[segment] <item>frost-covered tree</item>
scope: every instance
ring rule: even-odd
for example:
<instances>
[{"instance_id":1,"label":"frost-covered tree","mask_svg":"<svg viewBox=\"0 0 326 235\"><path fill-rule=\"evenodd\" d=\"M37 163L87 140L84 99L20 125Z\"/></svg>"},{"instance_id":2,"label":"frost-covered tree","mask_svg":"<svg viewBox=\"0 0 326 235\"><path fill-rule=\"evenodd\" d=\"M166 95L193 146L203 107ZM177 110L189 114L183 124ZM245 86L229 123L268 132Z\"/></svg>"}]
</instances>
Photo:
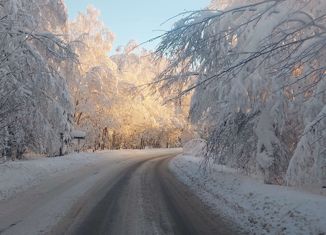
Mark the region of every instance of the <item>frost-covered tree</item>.
<instances>
[{"instance_id":1,"label":"frost-covered tree","mask_svg":"<svg viewBox=\"0 0 326 235\"><path fill-rule=\"evenodd\" d=\"M66 138L69 138L71 104L65 80L60 72L61 64L75 56L61 37L56 36L53 32L60 32L64 26L66 19L65 9L62 1L29 1L11 0L0 2L0 28L1 32L0 47L1 52L0 67L0 94L1 98L0 105L0 147L2 154L20 158L24 152L28 150L49 155L54 155L58 153L60 145L60 133L64 133Z\"/></svg>"},{"instance_id":2,"label":"frost-covered tree","mask_svg":"<svg viewBox=\"0 0 326 235\"><path fill-rule=\"evenodd\" d=\"M76 127L87 132L84 148L90 148L95 150L101 148L141 148L147 146L159 147L168 145L173 146L178 145L184 119L179 121L173 105L164 106L162 96L153 93L145 84L151 83L155 77L164 67L164 62L153 63L153 58L149 52L141 51L136 53L132 50L138 45L133 40L125 46L121 52L109 58L109 56L114 36L100 19L100 12L93 7L88 7L87 12L79 14L75 20L69 23L68 32L69 40L73 42L74 51L79 57L79 63L68 65L67 70L70 90L74 100L75 108L74 118Z\"/></svg>"},{"instance_id":3,"label":"frost-covered tree","mask_svg":"<svg viewBox=\"0 0 326 235\"><path fill-rule=\"evenodd\" d=\"M115 75L116 66L114 62L110 59L109 55L114 37L113 35L100 19L100 12L90 5L85 13L80 13L74 21L69 22L68 29L69 38L73 45L74 52L78 55L79 63L72 63L67 66L67 78L69 82L70 91L74 101L74 118L75 128L81 129L87 132L86 139L84 147L94 149L106 147L105 144L108 133L108 129L114 124L111 115L111 105L115 102L117 90L117 83Z\"/></svg>"},{"instance_id":4,"label":"frost-covered tree","mask_svg":"<svg viewBox=\"0 0 326 235\"><path fill-rule=\"evenodd\" d=\"M178 97L194 90L190 115L193 123L196 123L208 141L208 158L214 158L217 162L243 169L249 172L258 172L264 176L265 182L281 184L286 180L290 184L321 183L324 177L326 136L325 104L326 104L325 70L326 2L319 0L250 0L244 1L235 0L227 2L214 1L208 9L189 13L177 22L172 30L163 35L163 39L157 51L159 57L168 56L171 62L167 69L156 79L167 87L183 84L182 92L176 92L173 96Z\"/></svg>"},{"instance_id":5,"label":"frost-covered tree","mask_svg":"<svg viewBox=\"0 0 326 235\"><path fill-rule=\"evenodd\" d=\"M122 145L129 148L132 147L142 148L146 146L159 147L164 147L179 146L182 134L187 128L187 123L186 118L188 109L181 110L179 103L168 103L164 105L165 99L164 95L158 91L154 91L147 85L152 83L159 72L163 70L167 62L163 59L154 63L154 59L150 52L143 50L139 52L132 51L135 47L136 43L131 41L124 49L122 53L113 56L112 59L117 63L117 75L119 83L119 102L114 107L115 112L120 114L117 117L118 128L114 132L121 136Z\"/></svg>"}]
</instances>

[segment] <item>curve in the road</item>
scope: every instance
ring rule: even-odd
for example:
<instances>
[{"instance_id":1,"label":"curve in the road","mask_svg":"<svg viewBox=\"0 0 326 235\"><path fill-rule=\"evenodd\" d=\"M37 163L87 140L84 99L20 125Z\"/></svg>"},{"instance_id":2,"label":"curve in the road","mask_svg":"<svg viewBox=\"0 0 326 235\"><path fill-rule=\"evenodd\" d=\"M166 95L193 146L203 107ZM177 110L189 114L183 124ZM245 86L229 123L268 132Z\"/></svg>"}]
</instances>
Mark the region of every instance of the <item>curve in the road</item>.
<instances>
[{"instance_id":1,"label":"curve in the road","mask_svg":"<svg viewBox=\"0 0 326 235\"><path fill-rule=\"evenodd\" d=\"M221 234L237 234L228 221L213 214L209 210L187 187L178 181L168 169L168 161L176 155L166 155L140 161L126 168L119 176L115 182L104 186L101 192L105 191L100 201L91 209L86 213L79 213L84 209L80 207L74 214L75 220L71 227L65 221L65 226L70 227L63 233L70 234L86 235L93 234L164 234L185 234L189 235L194 234L212 234L216 235Z\"/></svg>"}]
</instances>

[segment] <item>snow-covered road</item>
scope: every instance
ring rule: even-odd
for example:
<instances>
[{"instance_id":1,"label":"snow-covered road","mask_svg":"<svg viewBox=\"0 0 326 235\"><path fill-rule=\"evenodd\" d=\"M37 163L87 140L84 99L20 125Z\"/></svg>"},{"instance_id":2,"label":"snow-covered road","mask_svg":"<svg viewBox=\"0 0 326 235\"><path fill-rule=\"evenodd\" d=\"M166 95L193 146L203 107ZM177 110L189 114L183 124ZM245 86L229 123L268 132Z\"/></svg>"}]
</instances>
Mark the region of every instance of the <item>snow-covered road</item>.
<instances>
[{"instance_id":1,"label":"snow-covered road","mask_svg":"<svg viewBox=\"0 0 326 235\"><path fill-rule=\"evenodd\" d=\"M211 214L198 198L191 193L185 186L178 182L168 170L168 160L179 152L179 148L171 150L121 151L108 151L94 154L78 155L54 159L42 159L25 162L11 163L0 166L1 174L7 181L0 181L1 191L3 196L0 202L0 234L7 234L98 234L234 234L228 222ZM10 178L15 169L23 175L22 179L15 177ZM69 169L65 166L69 164Z\"/></svg>"}]
</instances>

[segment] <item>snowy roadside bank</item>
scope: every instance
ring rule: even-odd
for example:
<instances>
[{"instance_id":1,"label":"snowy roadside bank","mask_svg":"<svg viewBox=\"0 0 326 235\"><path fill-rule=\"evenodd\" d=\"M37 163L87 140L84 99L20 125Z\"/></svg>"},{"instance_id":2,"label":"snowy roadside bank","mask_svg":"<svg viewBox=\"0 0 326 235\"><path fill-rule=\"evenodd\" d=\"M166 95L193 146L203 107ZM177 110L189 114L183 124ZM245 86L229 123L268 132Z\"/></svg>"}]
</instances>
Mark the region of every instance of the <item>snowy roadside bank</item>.
<instances>
[{"instance_id":1,"label":"snowy roadside bank","mask_svg":"<svg viewBox=\"0 0 326 235\"><path fill-rule=\"evenodd\" d=\"M238 174L235 170L220 166L213 166L211 171L205 174L199 168L202 158L196 157L189 155L180 155L170 162L170 168L181 181L187 185L215 212L228 218L233 221L242 228L244 233L255 234L311 234L322 235L326 234L326 197L299 191L295 189L282 186L266 185L255 179Z\"/></svg>"},{"instance_id":2,"label":"snowy roadside bank","mask_svg":"<svg viewBox=\"0 0 326 235\"><path fill-rule=\"evenodd\" d=\"M95 157L95 154L89 153L74 153L66 156L53 158L40 158L31 160L17 161L9 161L0 165L0 200L4 200L9 198L16 194L16 193L21 192L37 184L46 179L62 174L66 172L75 170L79 168L91 164L95 164L97 161L104 160L99 157Z\"/></svg>"}]
</instances>

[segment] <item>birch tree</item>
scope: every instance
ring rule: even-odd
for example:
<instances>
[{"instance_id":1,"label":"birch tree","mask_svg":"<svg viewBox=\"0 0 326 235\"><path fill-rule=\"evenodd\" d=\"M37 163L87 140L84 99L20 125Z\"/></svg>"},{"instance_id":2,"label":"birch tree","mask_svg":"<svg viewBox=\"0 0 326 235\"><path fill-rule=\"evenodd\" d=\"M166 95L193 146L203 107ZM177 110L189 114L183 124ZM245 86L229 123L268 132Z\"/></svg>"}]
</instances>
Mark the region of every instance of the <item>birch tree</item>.
<instances>
[{"instance_id":1,"label":"birch tree","mask_svg":"<svg viewBox=\"0 0 326 235\"><path fill-rule=\"evenodd\" d=\"M62 1L11 1L1 1L0 8L0 25L1 31L0 48L1 52L0 71L1 96L0 107L0 130L2 134L0 138L2 155L8 155L14 157L21 157L26 150L49 155L57 155L60 144L60 133L64 133L66 138L69 138L71 104L65 80L60 72L60 65L69 59L73 59L74 55L65 41L53 33L54 30L60 31L61 26L63 27L66 20L65 8ZM52 18L45 18L45 13Z\"/></svg>"},{"instance_id":2,"label":"birch tree","mask_svg":"<svg viewBox=\"0 0 326 235\"><path fill-rule=\"evenodd\" d=\"M172 30L162 36L162 41L156 53L161 57L166 56L171 60L170 65L156 80L165 87L171 87L177 84L185 84L184 90L170 95L177 98L194 90L191 111L192 122L197 124L208 141L208 150L207 159L211 158L220 163L243 169L244 171L262 174L266 183L283 184L286 179L289 184L321 183L325 163L325 127L326 123L324 111L326 101L325 86L325 37L326 5L324 1L316 0L283 1L275 0L266 0L240 1L235 0L226 2L214 1L208 9L183 14Z\"/></svg>"}]
</instances>

